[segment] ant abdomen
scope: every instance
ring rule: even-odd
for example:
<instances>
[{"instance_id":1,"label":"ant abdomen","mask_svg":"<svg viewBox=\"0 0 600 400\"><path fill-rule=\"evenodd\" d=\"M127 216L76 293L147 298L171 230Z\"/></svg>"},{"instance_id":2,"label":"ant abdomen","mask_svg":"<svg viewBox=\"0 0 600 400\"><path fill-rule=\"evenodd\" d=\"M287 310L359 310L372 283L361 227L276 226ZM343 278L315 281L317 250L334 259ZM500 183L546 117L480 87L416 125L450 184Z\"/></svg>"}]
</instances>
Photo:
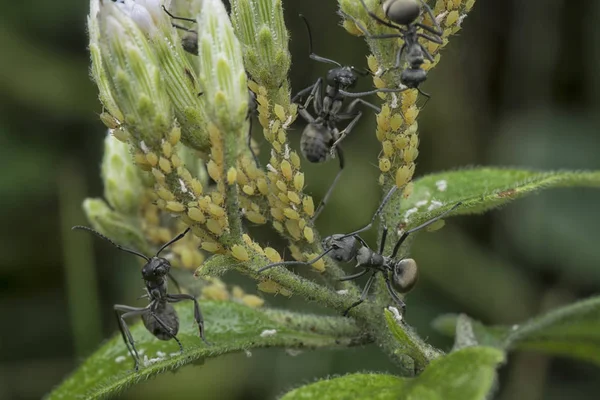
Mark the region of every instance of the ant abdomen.
<instances>
[{"instance_id":1,"label":"ant abdomen","mask_svg":"<svg viewBox=\"0 0 600 400\"><path fill-rule=\"evenodd\" d=\"M416 88L423 82L427 79L427 73L423 70L419 68L407 68L402 71L401 76L401 80L402 84L403 84L409 88Z\"/></svg>"},{"instance_id":2,"label":"ant abdomen","mask_svg":"<svg viewBox=\"0 0 600 400\"><path fill-rule=\"evenodd\" d=\"M394 265L391 279L393 288L400 293L408 293L415 285L418 279L418 268L414 259L408 258L399 261Z\"/></svg>"},{"instance_id":3,"label":"ant abdomen","mask_svg":"<svg viewBox=\"0 0 600 400\"><path fill-rule=\"evenodd\" d=\"M305 128L302 134L300 144L301 152L307 160L313 163L318 163L326 161L329 157L331 146L333 142L333 136L331 130L321 124L308 124Z\"/></svg>"},{"instance_id":4,"label":"ant abdomen","mask_svg":"<svg viewBox=\"0 0 600 400\"><path fill-rule=\"evenodd\" d=\"M382 6L384 13L388 19L400 25L408 25L414 22L419 16L421 12L421 8L419 2L416 0L385 0Z\"/></svg>"},{"instance_id":5,"label":"ant abdomen","mask_svg":"<svg viewBox=\"0 0 600 400\"><path fill-rule=\"evenodd\" d=\"M166 341L171 339L178 333L179 325L179 321L178 316L173 306L166 302L158 302L154 313L146 313L141 315L145 328L160 340L164 340ZM158 318L164 325L164 326L156 319Z\"/></svg>"}]
</instances>

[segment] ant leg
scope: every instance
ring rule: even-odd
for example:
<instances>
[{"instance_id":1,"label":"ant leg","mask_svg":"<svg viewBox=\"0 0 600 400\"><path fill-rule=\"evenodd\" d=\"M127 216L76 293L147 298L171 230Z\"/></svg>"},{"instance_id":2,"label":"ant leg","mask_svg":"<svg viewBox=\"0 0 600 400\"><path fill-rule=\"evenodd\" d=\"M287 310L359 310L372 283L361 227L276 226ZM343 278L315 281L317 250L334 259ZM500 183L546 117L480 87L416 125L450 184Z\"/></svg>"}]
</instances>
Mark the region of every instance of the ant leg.
<instances>
[{"instance_id":1,"label":"ant leg","mask_svg":"<svg viewBox=\"0 0 600 400\"><path fill-rule=\"evenodd\" d=\"M360 97L367 96L372 94L381 93L395 93L404 91L408 88L400 88L396 89L388 88L379 88L381 89L376 89L364 92L356 92L358 93L349 92L342 90L338 92L344 96L352 98L355 97Z\"/></svg>"},{"instance_id":2,"label":"ant leg","mask_svg":"<svg viewBox=\"0 0 600 400\"><path fill-rule=\"evenodd\" d=\"M167 275L172 281L178 292L181 292L181 287L177 280L174 277L171 273L172 272L168 272Z\"/></svg>"},{"instance_id":3,"label":"ant leg","mask_svg":"<svg viewBox=\"0 0 600 400\"><path fill-rule=\"evenodd\" d=\"M357 230L350 233L344 235L338 239L343 239L350 236L353 236L370 229L374 223L377 217L383 210L387 203L398 188L394 185L388 192L377 209L373 215L371 220L368 224L361 228ZM387 227L384 228L384 233L382 237L382 242L384 244L387 233ZM380 249L379 254L382 254L382 249Z\"/></svg>"},{"instance_id":4,"label":"ant leg","mask_svg":"<svg viewBox=\"0 0 600 400\"><path fill-rule=\"evenodd\" d=\"M410 234L418 231L426 227L443 218L447 215L453 211L463 203L459 202L448 210L424 223L403 233L396 244L393 250L392 254L390 258L395 258L401 245L406 239Z\"/></svg>"},{"instance_id":5,"label":"ant leg","mask_svg":"<svg viewBox=\"0 0 600 400\"><path fill-rule=\"evenodd\" d=\"M200 337L206 344L210 346L210 343L205 339L204 330L204 321L199 305L195 296L188 294L168 294L166 299L170 302L174 303L185 300L192 300L194 303L194 315L195 321L198 325Z\"/></svg>"},{"instance_id":6,"label":"ant leg","mask_svg":"<svg viewBox=\"0 0 600 400\"><path fill-rule=\"evenodd\" d=\"M330 153L333 157L334 156L334 152L339 144L351 131L357 123L361 117L363 113L359 111L351 122L346 126L344 130L341 131L339 136L332 145L330 149Z\"/></svg>"},{"instance_id":7,"label":"ant leg","mask_svg":"<svg viewBox=\"0 0 600 400\"><path fill-rule=\"evenodd\" d=\"M385 248L385 244L387 239L388 232L388 228L385 224L383 228L381 240L379 248L379 254L383 254L383 252Z\"/></svg>"},{"instance_id":8,"label":"ant leg","mask_svg":"<svg viewBox=\"0 0 600 400\"><path fill-rule=\"evenodd\" d=\"M401 315L404 315L406 310L406 305L404 301L399 297L393 288L389 277L387 274L384 274L385 278L386 286L392 298L401 309Z\"/></svg>"},{"instance_id":9,"label":"ant leg","mask_svg":"<svg viewBox=\"0 0 600 400\"><path fill-rule=\"evenodd\" d=\"M338 66L338 68L342 66L337 62L331 59L330 59L316 55L313 51L312 44L312 35L308 21L304 16L303 14L299 14L300 17L303 21L306 27L309 38L309 58L319 62L334 64Z\"/></svg>"},{"instance_id":10,"label":"ant leg","mask_svg":"<svg viewBox=\"0 0 600 400\"><path fill-rule=\"evenodd\" d=\"M341 277L340 279L339 277L339 281L347 281L351 280L356 279L363 276L369 272L369 270L368 269L364 269L364 270L358 273Z\"/></svg>"},{"instance_id":11,"label":"ant leg","mask_svg":"<svg viewBox=\"0 0 600 400\"><path fill-rule=\"evenodd\" d=\"M421 89L417 87L416 89L422 96L426 97L426 100L420 108L422 109L424 108L431 97L431 95L427 93L422 91Z\"/></svg>"},{"instance_id":12,"label":"ant leg","mask_svg":"<svg viewBox=\"0 0 600 400\"><path fill-rule=\"evenodd\" d=\"M261 268L256 272L260 273L277 266L301 265L310 265L316 262L322 258L334 249L333 247L327 249L319 255L313 259L308 261L285 261L269 264Z\"/></svg>"},{"instance_id":13,"label":"ant leg","mask_svg":"<svg viewBox=\"0 0 600 400\"><path fill-rule=\"evenodd\" d=\"M431 20L434 25L434 28L428 26L420 23L417 23L416 25L431 33L435 35L440 36L443 34L443 31L437 20L434 15L431 8L429 6L425 1L421 0L423 7L427 13Z\"/></svg>"},{"instance_id":14,"label":"ant leg","mask_svg":"<svg viewBox=\"0 0 600 400\"><path fill-rule=\"evenodd\" d=\"M380 18L374 13L370 10L369 10L364 1L365 0L359 0L365 10L371 18L372 18L379 23L394 29L399 29L400 27L391 23Z\"/></svg>"},{"instance_id":15,"label":"ant leg","mask_svg":"<svg viewBox=\"0 0 600 400\"><path fill-rule=\"evenodd\" d=\"M443 44L443 40L442 40L436 36L432 36L424 33L418 33L417 36L425 39L429 41L433 42L437 44Z\"/></svg>"},{"instance_id":16,"label":"ant leg","mask_svg":"<svg viewBox=\"0 0 600 400\"><path fill-rule=\"evenodd\" d=\"M143 308L139 308L116 304L113 306L121 334L124 341L130 354L134 360L134 367L135 371L139 371L139 355L135 347L135 343L130 331L124 318L127 318L144 314L150 312L150 305ZM119 312L124 312L124 314L119 315Z\"/></svg>"},{"instance_id":17,"label":"ant leg","mask_svg":"<svg viewBox=\"0 0 600 400\"><path fill-rule=\"evenodd\" d=\"M166 248L172 244L182 239L191 229L189 226L186 230L175 237L161 247L156 254L156 257Z\"/></svg>"},{"instance_id":18,"label":"ant leg","mask_svg":"<svg viewBox=\"0 0 600 400\"><path fill-rule=\"evenodd\" d=\"M381 112L381 108L369 102L359 98L354 100L348 105L348 106L345 111L346 114L352 114L355 107L359 104L361 104L371 108L377 112L377 113Z\"/></svg>"},{"instance_id":19,"label":"ant leg","mask_svg":"<svg viewBox=\"0 0 600 400\"><path fill-rule=\"evenodd\" d=\"M319 204L311 220L312 224L316 220L328 201L337 183L340 178L344 168L345 163L343 153L340 147L335 147L339 161L339 165L340 169L334 179L332 183L327 191L325 195ZM334 147L337 142L334 143Z\"/></svg>"},{"instance_id":20,"label":"ant leg","mask_svg":"<svg viewBox=\"0 0 600 400\"><path fill-rule=\"evenodd\" d=\"M152 311L151 310L150 314L158 323L172 339L174 339L178 345L180 350L180 353L183 354L183 347L180 341L173 332L172 328L170 327L163 321Z\"/></svg>"},{"instance_id":21,"label":"ant leg","mask_svg":"<svg viewBox=\"0 0 600 400\"><path fill-rule=\"evenodd\" d=\"M299 99L306 94L311 92L318 81L317 82L303 89L296 94L291 100L292 103L296 103L298 99Z\"/></svg>"},{"instance_id":22,"label":"ant leg","mask_svg":"<svg viewBox=\"0 0 600 400\"><path fill-rule=\"evenodd\" d=\"M376 275L379 271L377 270L372 273L372 274L366 283L364 288L358 301L355 302L343 312L343 316L348 316L349 311L353 308L359 305L364 302L373 283L375 279Z\"/></svg>"},{"instance_id":23,"label":"ant leg","mask_svg":"<svg viewBox=\"0 0 600 400\"><path fill-rule=\"evenodd\" d=\"M300 105L297 110L298 114L309 124L314 124L315 122L315 118L313 118L311 114L305 108Z\"/></svg>"},{"instance_id":24,"label":"ant leg","mask_svg":"<svg viewBox=\"0 0 600 400\"><path fill-rule=\"evenodd\" d=\"M181 20L195 23L198 22L194 19L190 18L179 17L175 16L168 11L164 5L162 5L162 7L164 11L167 15L173 19L177 20Z\"/></svg>"},{"instance_id":25,"label":"ant leg","mask_svg":"<svg viewBox=\"0 0 600 400\"><path fill-rule=\"evenodd\" d=\"M255 162L256 166L256 167L260 169L260 163L258 157L255 153L252 147L252 135L251 137L252 131L252 127L253 123L252 121L252 117L249 115L248 119L249 123L248 135L247 144L249 150Z\"/></svg>"},{"instance_id":26,"label":"ant leg","mask_svg":"<svg viewBox=\"0 0 600 400\"><path fill-rule=\"evenodd\" d=\"M429 52L423 45L419 44L419 46L421 49L426 58L431 62L434 62L434 58L433 57Z\"/></svg>"}]
</instances>

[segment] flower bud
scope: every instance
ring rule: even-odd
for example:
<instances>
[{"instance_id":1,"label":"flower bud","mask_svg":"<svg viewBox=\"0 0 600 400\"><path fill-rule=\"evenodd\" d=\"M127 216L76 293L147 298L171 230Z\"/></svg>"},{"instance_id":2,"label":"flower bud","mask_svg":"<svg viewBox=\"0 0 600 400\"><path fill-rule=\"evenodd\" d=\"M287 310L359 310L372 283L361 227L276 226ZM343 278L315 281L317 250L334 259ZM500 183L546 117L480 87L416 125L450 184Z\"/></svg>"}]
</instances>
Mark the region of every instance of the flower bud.
<instances>
[{"instance_id":1,"label":"flower bud","mask_svg":"<svg viewBox=\"0 0 600 400\"><path fill-rule=\"evenodd\" d=\"M231 20L237 35L243 45L244 57L247 69L251 77L262 85L268 88L278 88L286 81L291 62L291 58L288 47L289 40L283 17L282 0L231 0L232 7Z\"/></svg>"},{"instance_id":2,"label":"flower bud","mask_svg":"<svg viewBox=\"0 0 600 400\"><path fill-rule=\"evenodd\" d=\"M139 171L135 164L130 151L130 145L122 142L115 138L110 132L106 137L104 154L102 162L102 176L104 184L104 196L110 205L114 210L127 215L135 215L139 211L140 203L144 189L141 179L139 175Z\"/></svg>"}]
</instances>

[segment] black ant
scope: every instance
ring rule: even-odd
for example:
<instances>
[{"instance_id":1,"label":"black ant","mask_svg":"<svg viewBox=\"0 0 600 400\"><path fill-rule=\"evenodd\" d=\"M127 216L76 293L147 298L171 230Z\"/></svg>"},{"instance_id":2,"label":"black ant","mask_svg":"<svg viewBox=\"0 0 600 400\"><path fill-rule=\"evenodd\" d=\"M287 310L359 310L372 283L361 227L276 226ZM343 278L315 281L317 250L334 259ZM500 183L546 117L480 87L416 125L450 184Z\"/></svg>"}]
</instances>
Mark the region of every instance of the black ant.
<instances>
[{"instance_id":1,"label":"black ant","mask_svg":"<svg viewBox=\"0 0 600 400\"><path fill-rule=\"evenodd\" d=\"M418 86L427 79L427 72L421 68L425 58L434 63L433 57L424 46L419 43L418 38L422 38L438 44L443 44L442 36L443 32L430 7L422 0L385 0L382 5L385 16L392 22L385 21L367 8L364 0L359 0L370 17L380 24L400 31L396 34L369 35L367 30L360 22L350 15L343 14L353 21L366 35L366 39L402 38L404 43L397 53L394 69L400 68L402 54L405 53L408 67L402 71L400 79L401 83L410 89L416 89L429 99L430 95L421 91ZM433 28L416 21L422 10L419 1L434 25ZM429 33L417 32L418 27Z\"/></svg>"},{"instance_id":2,"label":"black ant","mask_svg":"<svg viewBox=\"0 0 600 400\"><path fill-rule=\"evenodd\" d=\"M202 340L208 345L204 335L204 324L199 305L195 296L188 294L169 294L167 290L167 278L170 274L171 263L166 259L158 256L164 249L181 239L189 232L190 227L162 246L152 258L148 257L134 250L126 248L117 244L94 229L84 226L75 226L71 229L79 229L89 231L112 244L118 249L142 258L147 262L142 269L142 276L145 283L146 295L150 302L148 306L140 308L116 304L114 308L121 334L129 352L135 361L135 371L139 370L139 355L135 347L133 337L125 321L128 317L140 316L147 330L160 340L167 340L174 339L179 346L180 352L183 353L183 346L176 336L179 329L179 321L177 313L171 304L185 300L192 300L194 304L194 317L199 329L199 334Z\"/></svg>"},{"instance_id":3,"label":"black ant","mask_svg":"<svg viewBox=\"0 0 600 400\"><path fill-rule=\"evenodd\" d=\"M409 235L422 229L443 218L462 204L458 203L448 210L418 226L404 232L397 241L390 256L383 256L387 237L388 228L384 227L378 252L373 251L358 234L371 228L376 219L396 190L396 185L388 193L374 214L369 224L349 234L336 234L323 239L322 244L325 250L312 260L304 262L298 261L287 261L270 264L258 270L259 274L273 267L283 265L311 265L327 255L339 262L345 262L356 261L356 267L364 268L361 272L340 278L340 281L354 280L370 272L372 272L362 291L359 300L355 302L344 311L343 315L347 316L350 310L365 301L378 273L382 273L389 293L393 300L401 309L404 315L406 305L397 293L406 294L413 288L418 279L418 269L415 260L411 258L396 258L400 248Z\"/></svg>"},{"instance_id":4,"label":"black ant","mask_svg":"<svg viewBox=\"0 0 600 400\"><path fill-rule=\"evenodd\" d=\"M305 17L300 14L308 32L309 44L309 57L315 61L337 65L327 72L325 89L323 93L323 78L319 77L315 83L300 91L291 100L295 103L305 95L309 94L304 104L299 104L298 113L308 123L302 134L300 143L301 151L305 158L312 163L324 162L337 153L340 169L319 205L313 217L314 221L327 202L344 168L344 158L339 143L348 135L358 122L362 115L362 111L354 111L357 105L362 104L371 108L378 113L382 110L375 105L360 98L369 95L377 93L398 92L406 89L377 89L369 91L355 93L346 91L346 89L355 87L359 76L367 76L370 72L357 70L352 66L343 66L336 61L315 54L312 49L312 36L309 24ZM336 124L345 120L351 120L343 130L339 131ZM356 98L343 110L343 103L346 98ZM309 113L307 108L312 101L316 118Z\"/></svg>"},{"instance_id":5,"label":"black ant","mask_svg":"<svg viewBox=\"0 0 600 400\"><path fill-rule=\"evenodd\" d=\"M187 32L182 37L182 46L185 51L193 55L197 56L199 51L198 46L198 34L196 30L172 23L171 25L177 29ZM255 115L257 111L256 96L251 90L248 90L249 94L248 111L247 118L249 122L249 126L247 144L257 167L260 168L260 163L257 156L252 148L252 139L251 135L252 129L252 115ZM169 12L164 5L162 7L164 11L171 19L191 22L196 23L196 20L190 18L178 17Z\"/></svg>"}]
</instances>

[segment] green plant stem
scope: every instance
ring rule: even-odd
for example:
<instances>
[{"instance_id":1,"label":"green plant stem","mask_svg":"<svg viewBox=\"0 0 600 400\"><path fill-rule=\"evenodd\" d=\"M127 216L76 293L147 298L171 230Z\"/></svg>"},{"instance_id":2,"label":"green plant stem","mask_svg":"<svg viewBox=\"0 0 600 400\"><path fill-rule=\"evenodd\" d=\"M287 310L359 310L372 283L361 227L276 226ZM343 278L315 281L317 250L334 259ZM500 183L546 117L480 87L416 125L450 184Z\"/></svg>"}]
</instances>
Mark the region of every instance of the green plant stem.
<instances>
[{"instance_id":1,"label":"green plant stem","mask_svg":"<svg viewBox=\"0 0 600 400\"><path fill-rule=\"evenodd\" d=\"M229 233L222 238L223 245L230 246L241 242L243 232L238 195L238 184L228 184L225 177L230 168L236 168L239 150L240 138L248 132L245 123L239 132L224 132L223 136L224 161L222 175L224 177L226 210L229 228Z\"/></svg>"}]
</instances>

